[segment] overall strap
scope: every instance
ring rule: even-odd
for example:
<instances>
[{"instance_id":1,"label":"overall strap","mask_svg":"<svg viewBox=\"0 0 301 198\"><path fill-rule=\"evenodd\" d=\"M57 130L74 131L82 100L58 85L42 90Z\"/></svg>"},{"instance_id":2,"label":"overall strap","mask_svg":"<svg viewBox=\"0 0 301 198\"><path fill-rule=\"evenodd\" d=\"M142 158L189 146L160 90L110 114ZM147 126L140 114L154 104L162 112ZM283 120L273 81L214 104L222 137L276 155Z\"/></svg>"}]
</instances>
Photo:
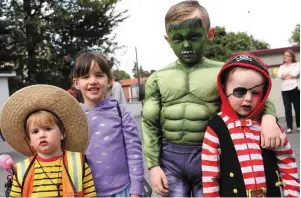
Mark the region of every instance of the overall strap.
<instances>
[{"instance_id":1,"label":"overall strap","mask_svg":"<svg viewBox=\"0 0 301 198\"><path fill-rule=\"evenodd\" d=\"M66 192L68 191L68 195L72 189L76 196L77 195L82 193L83 189L83 185L84 165L85 161L82 153L76 152L64 151L64 158L63 163L64 161L64 168L62 169L63 177L65 173L67 178L63 178L63 191ZM71 190L70 188L69 184L71 185ZM66 169L66 174L65 172Z\"/></svg>"},{"instance_id":2,"label":"overall strap","mask_svg":"<svg viewBox=\"0 0 301 198\"><path fill-rule=\"evenodd\" d=\"M34 168L32 168L33 165L35 160L35 156L32 156L23 161L18 163L14 166L16 174L16 179L18 183L18 184L21 188L21 195L24 197L30 197L32 189L34 176Z\"/></svg>"}]
</instances>

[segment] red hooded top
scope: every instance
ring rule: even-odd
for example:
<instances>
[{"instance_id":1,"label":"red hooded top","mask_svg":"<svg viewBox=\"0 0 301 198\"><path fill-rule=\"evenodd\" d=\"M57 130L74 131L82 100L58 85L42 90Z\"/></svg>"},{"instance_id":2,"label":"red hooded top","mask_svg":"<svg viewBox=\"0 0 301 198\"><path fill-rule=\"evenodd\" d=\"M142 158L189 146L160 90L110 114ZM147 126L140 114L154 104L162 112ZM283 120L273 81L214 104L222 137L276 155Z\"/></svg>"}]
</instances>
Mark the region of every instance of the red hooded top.
<instances>
[{"instance_id":1,"label":"red hooded top","mask_svg":"<svg viewBox=\"0 0 301 198\"><path fill-rule=\"evenodd\" d=\"M253 69L259 72L265 77L268 84L266 88L265 95L264 95L262 100L259 104L249 116L245 117L245 119L248 119L253 118L259 115L262 111L269 94L272 86L271 79L269 75L268 69L265 63L259 58L251 54L247 53L240 53L230 58L224 65L220 71L217 78L218 91L221 99L222 101L221 111L226 114L230 117L235 119L239 118L237 114L233 109L230 104L228 100L228 98L225 94L223 89L221 85L221 78L224 73L228 68L235 67L240 66L238 67L243 67Z\"/></svg>"}]
</instances>

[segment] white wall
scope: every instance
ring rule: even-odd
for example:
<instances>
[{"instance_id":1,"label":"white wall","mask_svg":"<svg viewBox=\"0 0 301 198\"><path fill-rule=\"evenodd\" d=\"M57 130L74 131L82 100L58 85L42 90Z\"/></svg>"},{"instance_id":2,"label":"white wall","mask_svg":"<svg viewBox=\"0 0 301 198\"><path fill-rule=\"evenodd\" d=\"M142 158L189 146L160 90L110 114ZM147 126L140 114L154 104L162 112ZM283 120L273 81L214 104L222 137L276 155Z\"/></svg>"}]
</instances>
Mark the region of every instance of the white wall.
<instances>
[{"instance_id":1,"label":"white wall","mask_svg":"<svg viewBox=\"0 0 301 198\"><path fill-rule=\"evenodd\" d=\"M277 111L278 118L279 117L285 117L285 113L284 108L282 97L281 90L281 80L277 78L273 78L272 81L272 90L271 90L269 98L270 98L276 107ZM295 116L294 109L294 108L292 104L293 116Z\"/></svg>"},{"instance_id":2,"label":"white wall","mask_svg":"<svg viewBox=\"0 0 301 198\"><path fill-rule=\"evenodd\" d=\"M273 78L272 81L272 90L271 90L269 98L270 98L276 107L278 117L285 117L284 108L281 92L281 80L277 78Z\"/></svg>"},{"instance_id":3,"label":"white wall","mask_svg":"<svg viewBox=\"0 0 301 198\"><path fill-rule=\"evenodd\" d=\"M264 55L258 55L258 57L259 57L268 65L273 65L282 64L283 62L283 52L279 52L277 53L270 54ZM299 63L300 57L300 53L299 51L295 51L296 59Z\"/></svg>"},{"instance_id":4,"label":"white wall","mask_svg":"<svg viewBox=\"0 0 301 198\"><path fill-rule=\"evenodd\" d=\"M6 77L0 77L0 112L2 109L2 107L4 103L7 99L9 97L9 93L8 80Z\"/></svg>"}]
</instances>

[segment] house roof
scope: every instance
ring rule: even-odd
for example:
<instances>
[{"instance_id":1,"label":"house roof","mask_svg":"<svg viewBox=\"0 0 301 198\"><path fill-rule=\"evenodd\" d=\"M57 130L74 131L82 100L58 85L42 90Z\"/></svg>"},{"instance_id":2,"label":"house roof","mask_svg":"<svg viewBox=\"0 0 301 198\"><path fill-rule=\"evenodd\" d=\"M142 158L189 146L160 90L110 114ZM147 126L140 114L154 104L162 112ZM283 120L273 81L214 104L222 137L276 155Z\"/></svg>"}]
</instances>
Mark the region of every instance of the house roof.
<instances>
[{"instance_id":1,"label":"house roof","mask_svg":"<svg viewBox=\"0 0 301 198\"><path fill-rule=\"evenodd\" d=\"M130 86L136 84L138 84L138 79L136 78L137 79L133 79L121 80L120 83L123 87L126 86ZM144 78L140 78L140 82L146 81L148 78L149 77L142 77Z\"/></svg>"},{"instance_id":2,"label":"house roof","mask_svg":"<svg viewBox=\"0 0 301 198\"><path fill-rule=\"evenodd\" d=\"M1 73L0 71L0 77L15 77L16 76L16 72L14 71L7 73Z\"/></svg>"},{"instance_id":3,"label":"house roof","mask_svg":"<svg viewBox=\"0 0 301 198\"><path fill-rule=\"evenodd\" d=\"M287 50L299 51L300 53L300 46L291 46L289 47L278 48L270 49L255 50L251 51L247 51L245 52L250 53L257 56L260 55L265 55L275 53L282 53ZM232 55L234 55L238 53L239 52L236 52L232 53Z\"/></svg>"}]
</instances>

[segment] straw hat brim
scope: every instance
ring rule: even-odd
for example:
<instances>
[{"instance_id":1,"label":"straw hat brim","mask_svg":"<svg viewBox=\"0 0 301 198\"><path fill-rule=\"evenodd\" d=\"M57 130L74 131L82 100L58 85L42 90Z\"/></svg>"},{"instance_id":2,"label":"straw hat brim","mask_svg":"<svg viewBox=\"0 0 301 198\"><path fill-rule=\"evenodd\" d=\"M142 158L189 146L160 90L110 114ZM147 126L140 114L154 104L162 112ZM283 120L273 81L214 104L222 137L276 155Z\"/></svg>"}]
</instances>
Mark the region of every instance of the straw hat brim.
<instances>
[{"instance_id":1,"label":"straw hat brim","mask_svg":"<svg viewBox=\"0 0 301 198\"><path fill-rule=\"evenodd\" d=\"M2 110L0 123L2 134L9 145L17 151L25 155L30 156L33 154L28 146L29 142L27 137L28 144L26 142L25 121L29 114L37 110L46 110L52 112L58 117L59 117L65 129L64 149L76 152L84 152L87 146L89 139L89 127L86 115L75 98L63 89L49 85L34 85L23 88L12 95L9 98L5 103Z\"/></svg>"}]
</instances>

